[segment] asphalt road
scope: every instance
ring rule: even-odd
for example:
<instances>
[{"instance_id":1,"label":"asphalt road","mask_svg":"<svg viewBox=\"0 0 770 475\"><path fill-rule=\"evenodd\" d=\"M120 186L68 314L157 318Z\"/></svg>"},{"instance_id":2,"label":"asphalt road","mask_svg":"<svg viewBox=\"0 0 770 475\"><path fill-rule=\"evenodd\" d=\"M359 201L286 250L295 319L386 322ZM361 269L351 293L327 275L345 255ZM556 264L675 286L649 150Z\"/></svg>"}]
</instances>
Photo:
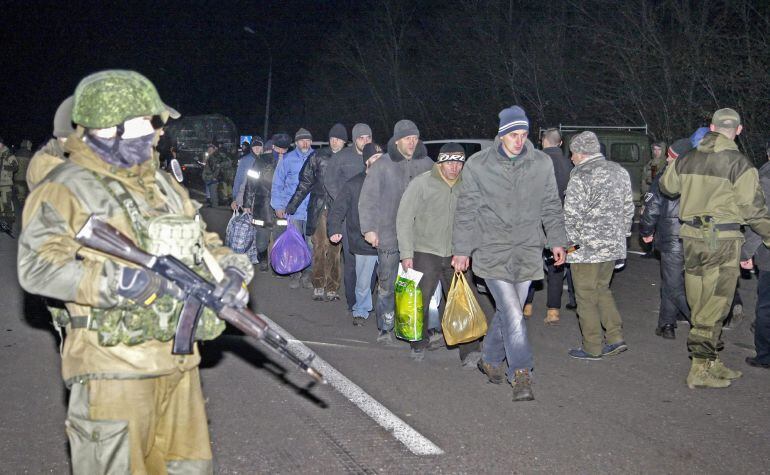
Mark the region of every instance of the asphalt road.
<instances>
[{"instance_id":1,"label":"asphalt road","mask_svg":"<svg viewBox=\"0 0 770 475\"><path fill-rule=\"evenodd\" d=\"M489 384L480 372L460 368L457 352L444 349L428 353L423 362L411 362L407 344L392 349L375 344L376 326L371 318L362 328L352 326L343 302L313 303L310 290L289 290L288 280L259 272L251 286L252 308L269 316L376 400L442 450L442 455L417 456L330 385L315 385L276 354L232 330L218 340L204 344L202 376L218 473L620 473L767 473L770 469L770 372L746 366L742 358L753 354L753 340L747 323L722 335L727 347L721 356L727 365L744 370L744 377L725 390L688 390L684 383L689 365L685 345L686 327L680 327L676 341L655 337L659 285L657 261L630 255L626 269L615 276L613 285L630 351L595 363L570 359L565 352L580 343L576 315L564 310L560 327L543 326L545 291L536 293L535 314L527 325L535 354L535 401L512 403L510 386ZM37 299L21 292L15 273L15 241L0 234L0 250L2 314L0 333L0 473L66 473L69 469L64 423L67 397L59 373L58 339ZM753 315L755 280L740 281L747 315ZM221 231L229 216L227 210L205 210L210 226Z\"/></svg>"}]
</instances>

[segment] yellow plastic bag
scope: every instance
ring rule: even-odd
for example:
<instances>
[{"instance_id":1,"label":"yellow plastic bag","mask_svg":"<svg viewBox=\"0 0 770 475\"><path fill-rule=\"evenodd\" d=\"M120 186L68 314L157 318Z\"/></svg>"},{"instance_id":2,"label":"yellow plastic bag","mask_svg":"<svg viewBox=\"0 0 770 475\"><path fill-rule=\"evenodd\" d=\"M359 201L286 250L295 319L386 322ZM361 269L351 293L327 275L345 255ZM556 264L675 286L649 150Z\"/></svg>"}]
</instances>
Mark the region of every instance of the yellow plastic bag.
<instances>
[{"instance_id":1,"label":"yellow plastic bag","mask_svg":"<svg viewBox=\"0 0 770 475\"><path fill-rule=\"evenodd\" d=\"M460 272L455 272L447 298L447 302L442 321L443 335L448 345L455 345L476 340L484 336L487 331L487 320L478 302L467 283L464 274Z\"/></svg>"}]
</instances>

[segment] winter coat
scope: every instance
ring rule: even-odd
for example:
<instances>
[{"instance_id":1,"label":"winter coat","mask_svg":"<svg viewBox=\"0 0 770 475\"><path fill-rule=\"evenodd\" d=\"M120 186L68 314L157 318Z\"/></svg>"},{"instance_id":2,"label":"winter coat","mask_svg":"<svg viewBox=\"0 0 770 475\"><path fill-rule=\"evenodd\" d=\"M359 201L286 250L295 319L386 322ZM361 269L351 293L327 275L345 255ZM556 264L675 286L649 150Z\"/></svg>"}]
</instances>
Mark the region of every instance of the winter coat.
<instances>
[{"instance_id":1,"label":"winter coat","mask_svg":"<svg viewBox=\"0 0 770 475\"><path fill-rule=\"evenodd\" d=\"M553 164L557 187L560 199L563 205L565 197L568 181L569 181L570 173L574 166L570 159L564 156L564 155L560 147L549 147L542 150L551 158Z\"/></svg>"},{"instance_id":2,"label":"winter coat","mask_svg":"<svg viewBox=\"0 0 770 475\"><path fill-rule=\"evenodd\" d=\"M271 205L274 210L286 210L289 201L295 192L299 183L300 173L306 161L314 152L311 148L305 156L297 147L296 149L288 153L278 162L273 179L272 186ZM304 221L307 219L307 209L310 197L306 196L302 201L292 216L294 219Z\"/></svg>"},{"instance_id":3,"label":"winter coat","mask_svg":"<svg viewBox=\"0 0 770 475\"><path fill-rule=\"evenodd\" d=\"M451 186L444 180L439 169L439 165L435 164L431 170L420 175L410 182L405 191L401 200L397 216L397 234L400 258L404 259L413 258L415 252L427 253L442 257L448 257L452 255L452 231L456 206L458 200L461 177Z\"/></svg>"},{"instance_id":4,"label":"winter coat","mask_svg":"<svg viewBox=\"0 0 770 475\"><path fill-rule=\"evenodd\" d=\"M634 207L629 174L619 163L607 161L602 154L598 153L589 157L574 168L571 174L564 205L565 225L568 237L572 243L579 244L581 248L567 255L567 263L601 263L626 258L626 238L630 235L634 211Z\"/></svg>"},{"instance_id":5,"label":"winter coat","mask_svg":"<svg viewBox=\"0 0 770 475\"><path fill-rule=\"evenodd\" d=\"M306 197L310 194L310 199L307 208L306 235L312 236L319 218L324 210L330 207L332 200L325 187L327 176L328 165L336 154L329 148L324 148L311 155L305 162L300 172L299 183L286 208L287 214L293 215Z\"/></svg>"},{"instance_id":6,"label":"winter coat","mask_svg":"<svg viewBox=\"0 0 770 475\"><path fill-rule=\"evenodd\" d=\"M379 249L388 250L397 250L396 217L401 198L409 182L417 176L431 169L434 163L427 154L427 150L423 143L419 141L411 160L407 160L397 149L395 142L391 137L387 147L388 152L380 157L369 169L362 189L359 204L359 213L362 234L371 231L378 233L379 243Z\"/></svg>"},{"instance_id":7,"label":"winter coat","mask_svg":"<svg viewBox=\"0 0 770 475\"><path fill-rule=\"evenodd\" d=\"M356 152L355 145L351 145L342 149L342 150L330 158L325 177L325 186L328 194L333 201L349 179L365 171L365 167L362 155Z\"/></svg>"},{"instance_id":8,"label":"winter coat","mask_svg":"<svg viewBox=\"0 0 770 475\"><path fill-rule=\"evenodd\" d=\"M273 208L271 206L271 194L273 178L278 160L278 154L272 151L258 155L251 167L246 174L244 191L243 196L243 207L252 209L252 219L258 222L261 221L265 227L272 227L276 224L276 219Z\"/></svg>"},{"instance_id":9,"label":"winter coat","mask_svg":"<svg viewBox=\"0 0 770 475\"><path fill-rule=\"evenodd\" d=\"M754 257L756 265L763 271L770 271L770 250L766 246L762 244L762 238L750 228L746 227L746 239L742 251L742 259L745 260ZM759 170L759 179L765 197L766 205L770 207L770 162L766 162Z\"/></svg>"},{"instance_id":10,"label":"winter coat","mask_svg":"<svg viewBox=\"0 0 770 475\"><path fill-rule=\"evenodd\" d=\"M248 171L252 166L256 158L253 153L249 153L242 156L239 160L233 184L232 195L232 201L235 201L242 205L243 203L242 188L244 188L246 180L246 175Z\"/></svg>"},{"instance_id":11,"label":"winter coat","mask_svg":"<svg viewBox=\"0 0 770 475\"><path fill-rule=\"evenodd\" d=\"M641 216L639 228L641 237L654 235L655 246L662 252L682 252L682 245L679 235L681 224L679 220L679 198L671 198L661 193L659 184L662 170L652 183L649 192L644 195L644 209Z\"/></svg>"},{"instance_id":12,"label":"winter coat","mask_svg":"<svg viewBox=\"0 0 770 475\"><path fill-rule=\"evenodd\" d=\"M545 153L536 149L528 139L522 153L513 159L503 155L501 141L497 137L491 146L471 156L464 166L453 230L453 254L459 256L471 256L473 273L482 278L489 278L512 283L543 279L542 251L545 247L552 248L567 245L563 217L552 161Z\"/></svg>"},{"instance_id":13,"label":"winter coat","mask_svg":"<svg viewBox=\"0 0 770 475\"><path fill-rule=\"evenodd\" d=\"M708 132L696 148L677 158L666 170L660 180L661 191L670 196L680 195L680 219L686 223L697 217L712 216L714 224L749 224L755 232L761 235L765 244L770 245L770 218L760 184L757 170L739 150L733 140L717 132ZM680 236L684 238L705 239L704 230L685 223L680 229ZM743 234L739 229L717 230L717 239L743 239Z\"/></svg>"},{"instance_id":14,"label":"winter coat","mask_svg":"<svg viewBox=\"0 0 770 475\"><path fill-rule=\"evenodd\" d=\"M343 220L350 248L348 252L359 255L377 255L377 250L364 240L360 226L358 205L366 174L363 172L353 177L344 184L331 206L327 219L327 233L329 238L335 234L343 234Z\"/></svg>"}]
</instances>

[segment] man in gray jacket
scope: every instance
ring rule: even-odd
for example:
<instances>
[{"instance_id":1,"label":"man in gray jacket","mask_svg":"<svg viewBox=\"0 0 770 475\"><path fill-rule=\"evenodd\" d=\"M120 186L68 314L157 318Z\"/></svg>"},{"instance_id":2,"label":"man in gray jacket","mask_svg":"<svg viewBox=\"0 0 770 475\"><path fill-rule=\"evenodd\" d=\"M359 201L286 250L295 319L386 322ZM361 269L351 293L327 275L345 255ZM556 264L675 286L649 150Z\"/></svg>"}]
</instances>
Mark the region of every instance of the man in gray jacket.
<instances>
[{"instance_id":1,"label":"man in gray jacket","mask_svg":"<svg viewBox=\"0 0 770 475\"><path fill-rule=\"evenodd\" d=\"M369 169L363 185L359 202L359 215L362 232L366 241L378 250L378 294L375 308L379 333L377 341L389 345L394 343L392 334L395 307L394 294L394 286L400 261L396 230L396 217L400 201L407 186L413 178L432 168L434 162L427 156L427 150L419 139L419 130L411 120L402 119L395 124L393 137L389 140L386 153Z\"/></svg>"},{"instance_id":2,"label":"man in gray jacket","mask_svg":"<svg viewBox=\"0 0 770 475\"><path fill-rule=\"evenodd\" d=\"M581 247L568 255L567 260L571 266L583 343L582 348L571 349L568 355L574 358L592 360L621 353L627 349L622 332L622 321L609 286L616 260L626 258L626 238L630 236L634 208L629 173L617 163L606 160L600 151L599 140L593 132L585 131L573 137L570 143L571 157L575 167L571 173L564 205L565 222L568 238ZM602 346L602 326L606 343Z\"/></svg>"},{"instance_id":3,"label":"man in gray jacket","mask_svg":"<svg viewBox=\"0 0 770 475\"><path fill-rule=\"evenodd\" d=\"M532 400L531 373L534 365L522 309L531 280L543 279L542 252L545 246L552 249L556 265L564 264L566 239L562 210L551 159L528 140L529 121L522 107L514 106L499 112L500 124L498 134L492 146L470 157L464 168L453 228L453 265L457 271L465 271L473 258L473 273L484 279L495 301L496 310L486 337L479 369L486 374L490 382L500 384L506 377L512 386L514 401ZM505 372L505 360L509 368Z\"/></svg>"}]
</instances>

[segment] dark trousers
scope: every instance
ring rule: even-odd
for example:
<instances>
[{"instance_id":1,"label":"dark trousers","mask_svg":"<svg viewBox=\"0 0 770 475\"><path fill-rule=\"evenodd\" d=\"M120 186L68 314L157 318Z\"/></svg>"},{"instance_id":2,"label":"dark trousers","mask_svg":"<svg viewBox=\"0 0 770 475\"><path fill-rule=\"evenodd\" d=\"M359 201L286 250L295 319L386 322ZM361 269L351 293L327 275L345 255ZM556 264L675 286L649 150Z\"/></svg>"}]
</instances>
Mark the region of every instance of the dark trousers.
<instances>
[{"instance_id":1,"label":"dark trousers","mask_svg":"<svg viewBox=\"0 0 770 475\"><path fill-rule=\"evenodd\" d=\"M758 296L756 306L756 315L754 339L756 352L756 361L766 364L770 364L770 271L764 271L760 269L757 287L757 292Z\"/></svg>"},{"instance_id":2,"label":"dark trousers","mask_svg":"<svg viewBox=\"0 0 770 475\"><path fill-rule=\"evenodd\" d=\"M323 289L327 292L337 292L340 286L340 255L341 245L332 243L327 236L327 210L324 210L318 217L315 230L312 239L313 247L312 283L314 288L319 289Z\"/></svg>"},{"instance_id":3,"label":"dark trousers","mask_svg":"<svg viewBox=\"0 0 770 475\"><path fill-rule=\"evenodd\" d=\"M551 264L546 264L547 305L547 309L560 309L564 282L566 278L568 285L569 302L573 304L575 303L574 291L572 283L571 274L568 266L564 265L556 267ZM535 288L534 282L530 286L527 297L525 304L531 304L534 298Z\"/></svg>"},{"instance_id":4,"label":"dark trousers","mask_svg":"<svg viewBox=\"0 0 770 475\"><path fill-rule=\"evenodd\" d=\"M352 311L352 309L356 301L355 295L356 279L356 260L355 256L350 250L348 236L343 222L343 227L342 252L341 250L343 265L343 277L346 301L348 309Z\"/></svg>"},{"instance_id":5,"label":"dark trousers","mask_svg":"<svg viewBox=\"0 0 770 475\"><path fill-rule=\"evenodd\" d=\"M686 297L684 281L684 257L681 251L669 252L665 252L661 251L660 255L661 291L660 289L661 299L658 326L659 328L665 325L676 325L678 320L690 320L690 310Z\"/></svg>"},{"instance_id":6,"label":"dark trousers","mask_svg":"<svg viewBox=\"0 0 770 475\"><path fill-rule=\"evenodd\" d=\"M438 313L443 316L446 304L447 297L454 274L454 269L451 265L451 257L442 257L427 253L415 252L413 259L414 269L423 273L419 286L422 292L423 300L423 340L411 342L412 347L423 348L429 344L427 330L428 326L430 301L436 289L437 284L441 281L442 298ZM493 314L492 306L487 297L480 295L470 273L466 272L466 280L474 295L485 314L488 325ZM480 351L480 339L476 341L458 345L461 359L473 351Z\"/></svg>"}]
</instances>

